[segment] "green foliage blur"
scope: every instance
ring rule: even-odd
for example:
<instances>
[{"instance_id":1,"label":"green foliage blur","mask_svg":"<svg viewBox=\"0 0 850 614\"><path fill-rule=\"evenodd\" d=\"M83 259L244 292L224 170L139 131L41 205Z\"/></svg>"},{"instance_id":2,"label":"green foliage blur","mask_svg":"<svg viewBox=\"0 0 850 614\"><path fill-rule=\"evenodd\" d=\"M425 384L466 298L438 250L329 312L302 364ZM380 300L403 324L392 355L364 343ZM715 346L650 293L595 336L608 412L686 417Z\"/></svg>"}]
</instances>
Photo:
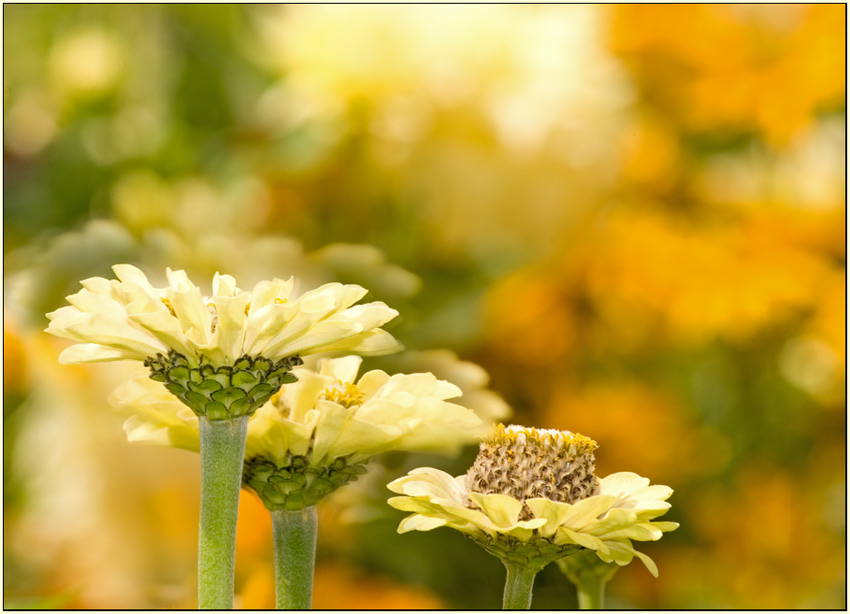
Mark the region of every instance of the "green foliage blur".
<instances>
[{"instance_id":1,"label":"green foliage blur","mask_svg":"<svg viewBox=\"0 0 850 614\"><path fill-rule=\"evenodd\" d=\"M617 609L846 609L846 418L845 9L844 5L6 5L4 9L4 602L7 607L138 608L195 607L197 458L188 452L129 444L106 398L131 367L118 364L60 367L55 360L64 343L43 334L46 318L87 276L110 276L112 263L133 263L161 282L166 268L183 269L204 288L216 271L233 274L244 289L263 278L297 276L308 286L333 280L358 283L402 313L391 330L411 351L446 350L429 369L460 377L455 357L481 365L514 416L489 397L490 419L580 432L598 441L597 472L633 471L675 489L667 519L682 523L679 530L642 547L660 567L657 581L637 563L620 570L607 587L607 606ZM386 506L386 483L416 466L431 465L460 476L477 452L470 448L458 457L389 454L363 479L322 504L314 608L498 609L504 580L503 565L452 530L396 535L402 514ZM237 606L273 607L270 525L262 506L244 492L237 557ZM533 609L575 609L575 591L554 564L537 577ZM421 358L382 357L369 364L401 371Z\"/></svg>"}]
</instances>

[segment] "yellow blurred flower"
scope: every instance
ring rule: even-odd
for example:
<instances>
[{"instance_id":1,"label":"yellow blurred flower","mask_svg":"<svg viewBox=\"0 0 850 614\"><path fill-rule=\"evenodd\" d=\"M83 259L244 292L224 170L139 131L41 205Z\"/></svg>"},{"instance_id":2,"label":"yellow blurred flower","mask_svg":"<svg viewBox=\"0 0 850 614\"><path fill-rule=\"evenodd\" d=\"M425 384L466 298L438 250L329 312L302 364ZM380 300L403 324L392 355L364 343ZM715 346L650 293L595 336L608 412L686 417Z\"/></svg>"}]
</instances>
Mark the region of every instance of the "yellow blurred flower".
<instances>
[{"instance_id":1,"label":"yellow blurred flower","mask_svg":"<svg viewBox=\"0 0 850 614\"><path fill-rule=\"evenodd\" d=\"M662 107L671 111L696 130L757 128L772 145L786 145L798 130L807 126L821 109L842 102L845 85L844 50L846 42L844 28L844 9L839 5L704 5L616 5L612 27L615 50L633 67L649 93Z\"/></svg>"},{"instance_id":2,"label":"yellow blurred flower","mask_svg":"<svg viewBox=\"0 0 850 614\"><path fill-rule=\"evenodd\" d=\"M565 381L553 387L551 401L539 414L556 429L568 424L583 432L593 432L597 441L604 445L607 452L599 464L606 470L618 470L628 468L668 481L683 482L699 477L715 476L723 472L732 460L732 451L725 433L715 427L697 423L688 417L682 403L672 394L655 389L642 382L627 380L619 380L593 384ZM656 438L665 442L665 446L647 446L645 442ZM670 463L670 458L689 458L689 463Z\"/></svg>"},{"instance_id":3,"label":"yellow blurred flower","mask_svg":"<svg viewBox=\"0 0 850 614\"><path fill-rule=\"evenodd\" d=\"M732 341L749 338L764 327L790 319L801 309L813 304L820 288L829 277L830 265L815 252L797 246L783 236L782 227L768 218L756 218L747 224L731 228L702 228L658 215L623 214L612 218L599 242L587 248L580 265L594 304L605 319L621 328L616 331L628 340L638 333L656 335L660 332L687 343L701 342L718 335ZM661 330L635 327L627 313L650 320L650 314L662 314ZM605 247L602 257L598 251L600 241Z\"/></svg>"},{"instance_id":4,"label":"yellow blurred flower","mask_svg":"<svg viewBox=\"0 0 850 614\"><path fill-rule=\"evenodd\" d=\"M438 610L446 607L439 598L425 587L419 586L405 586L387 577L338 562L324 563L320 562L315 569L313 604L313 609L342 610L360 609L367 610Z\"/></svg>"},{"instance_id":5,"label":"yellow blurred flower","mask_svg":"<svg viewBox=\"0 0 850 614\"><path fill-rule=\"evenodd\" d=\"M490 266L502 258L524 257L557 244L563 228L605 194L612 180L611 164L633 94L624 69L604 46L605 18L599 7L580 5L544 6L364 6L307 6L265 7L255 15L258 29L256 57L283 76L259 99L255 116L263 131L279 136L303 129L318 136L313 168L333 159L337 144L353 137L359 145L351 154L358 170L350 183L366 193L365 204L377 200L371 193L390 194L394 202L406 202L410 194L416 194L416 224L425 224L431 253L449 259L462 253ZM345 161L337 172L350 174L353 161ZM521 203L526 215L516 217L517 203ZM317 40L334 41L319 46Z\"/></svg>"},{"instance_id":6,"label":"yellow blurred flower","mask_svg":"<svg viewBox=\"0 0 850 614\"><path fill-rule=\"evenodd\" d=\"M631 541L659 540L663 532L678 528L677 522L651 522L665 513L671 505L665 501L674 492L667 486L649 486L649 480L632 473L618 473L599 480L594 474L593 441L581 435L559 431L500 426L491 438L483 442L476 462L466 475L454 477L434 468L419 468L387 485L391 490L405 496L389 498L389 505L413 513L402 521L398 529L401 534L413 530L427 531L442 526L456 528L503 561L535 570L584 548L592 550L604 561L625 565L637 556L655 576L657 569L651 559L633 548Z\"/></svg>"}]
</instances>

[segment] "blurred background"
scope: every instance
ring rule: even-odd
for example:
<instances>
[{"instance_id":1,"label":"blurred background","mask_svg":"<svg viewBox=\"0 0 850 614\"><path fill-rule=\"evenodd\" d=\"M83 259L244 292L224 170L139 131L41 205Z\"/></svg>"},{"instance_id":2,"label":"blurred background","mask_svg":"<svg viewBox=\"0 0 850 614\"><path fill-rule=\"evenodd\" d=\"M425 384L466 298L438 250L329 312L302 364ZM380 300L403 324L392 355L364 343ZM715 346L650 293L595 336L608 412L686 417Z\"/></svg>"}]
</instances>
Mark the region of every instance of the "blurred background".
<instances>
[{"instance_id":1,"label":"blurred background","mask_svg":"<svg viewBox=\"0 0 850 614\"><path fill-rule=\"evenodd\" d=\"M138 364L57 365L56 356L68 343L44 335L45 319L87 276L111 276L110 264L133 262L162 284L165 267L182 268L208 293L214 272L232 273L244 289L263 278L300 276L303 290L331 280L359 283L402 313L390 329L412 352L367 363L388 370L428 369L464 385L464 399L487 419L577 431L596 439L598 474L632 470L675 489L668 517L681 529L642 547L661 568L657 581L638 562L618 571L606 594L611 608L846 608L846 418L845 9L843 5L364 6L37 5L4 5L4 602L7 607L112 608L194 608L199 458L189 452L128 444L107 396ZM402 513L387 507L385 483L421 464L463 474L477 451L471 447L457 457L393 454L375 461L370 474L321 504L314 605L318 608L499 608L504 579L503 565L453 530L396 535ZM258 500L243 491L237 559L237 606L256 609L274 606L269 517ZM553 564L538 575L534 608L576 608L575 591Z\"/></svg>"}]
</instances>

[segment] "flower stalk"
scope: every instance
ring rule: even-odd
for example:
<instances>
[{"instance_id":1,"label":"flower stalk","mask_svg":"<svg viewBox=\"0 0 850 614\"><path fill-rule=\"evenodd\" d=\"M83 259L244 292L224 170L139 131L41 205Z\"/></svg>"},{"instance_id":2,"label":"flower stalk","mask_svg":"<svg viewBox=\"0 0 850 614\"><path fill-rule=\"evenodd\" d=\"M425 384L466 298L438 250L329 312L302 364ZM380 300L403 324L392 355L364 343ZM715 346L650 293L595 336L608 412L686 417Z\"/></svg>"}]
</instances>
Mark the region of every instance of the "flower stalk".
<instances>
[{"instance_id":1,"label":"flower stalk","mask_svg":"<svg viewBox=\"0 0 850 614\"><path fill-rule=\"evenodd\" d=\"M506 561L505 564L507 570L507 574L503 597L503 609L508 610L525 610L530 609L532 597L532 592L534 580L539 570L521 566L511 562Z\"/></svg>"},{"instance_id":2,"label":"flower stalk","mask_svg":"<svg viewBox=\"0 0 850 614\"><path fill-rule=\"evenodd\" d=\"M203 415L199 420L201 467L201 497L198 570L198 604L200 609L233 609L236 530L248 416L243 416L229 420L211 420Z\"/></svg>"},{"instance_id":3,"label":"flower stalk","mask_svg":"<svg viewBox=\"0 0 850 614\"><path fill-rule=\"evenodd\" d=\"M576 587L578 598L579 609L592 610L603 609L605 585L616 573L619 568L617 564L604 562L590 550L582 550L575 554L557 561L558 566L570 582Z\"/></svg>"},{"instance_id":4,"label":"flower stalk","mask_svg":"<svg viewBox=\"0 0 850 614\"><path fill-rule=\"evenodd\" d=\"M588 577L582 579L582 581L576 584L579 609L586 610L598 610L603 608L605 580L598 577Z\"/></svg>"},{"instance_id":5,"label":"flower stalk","mask_svg":"<svg viewBox=\"0 0 850 614\"><path fill-rule=\"evenodd\" d=\"M271 510L273 538L276 594L276 609L284 609L302 610L311 609L313 576L317 535L318 519L315 505L296 510Z\"/></svg>"}]
</instances>

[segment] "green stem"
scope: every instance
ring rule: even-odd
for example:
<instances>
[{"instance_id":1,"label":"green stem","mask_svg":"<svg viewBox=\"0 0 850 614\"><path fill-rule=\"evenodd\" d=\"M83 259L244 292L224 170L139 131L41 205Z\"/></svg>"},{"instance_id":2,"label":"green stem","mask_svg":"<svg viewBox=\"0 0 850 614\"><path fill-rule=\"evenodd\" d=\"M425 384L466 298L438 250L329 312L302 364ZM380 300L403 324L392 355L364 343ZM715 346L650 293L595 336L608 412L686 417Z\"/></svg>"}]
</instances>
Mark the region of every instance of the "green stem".
<instances>
[{"instance_id":1,"label":"green stem","mask_svg":"<svg viewBox=\"0 0 850 614\"><path fill-rule=\"evenodd\" d=\"M200 609L233 609L236 530L242 470L247 429L248 415L234 419L210 421L207 417L199 417L201 468L201 500L198 569L198 604Z\"/></svg>"},{"instance_id":2,"label":"green stem","mask_svg":"<svg viewBox=\"0 0 850 614\"><path fill-rule=\"evenodd\" d=\"M276 594L276 609L310 609L312 601L312 590L318 520L315 505L298 510L271 510L273 535Z\"/></svg>"},{"instance_id":3,"label":"green stem","mask_svg":"<svg viewBox=\"0 0 850 614\"><path fill-rule=\"evenodd\" d=\"M607 581L599 576L590 574L585 574L580 577L580 581L576 584L578 599L579 609L588 610L598 610L603 608L604 587Z\"/></svg>"},{"instance_id":4,"label":"green stem","mask_svg":"<svg viewBox=\"0 0 850 614\"><path fill-rule=\"evenodd\" d=\"M539 570L532 570L528 568L519 566L512 563L504 562L507 569L507 575L503 598L503 609L522 610L530 609L532 596L532 590L535 577Z\"/></svg>"}]
</instances>

